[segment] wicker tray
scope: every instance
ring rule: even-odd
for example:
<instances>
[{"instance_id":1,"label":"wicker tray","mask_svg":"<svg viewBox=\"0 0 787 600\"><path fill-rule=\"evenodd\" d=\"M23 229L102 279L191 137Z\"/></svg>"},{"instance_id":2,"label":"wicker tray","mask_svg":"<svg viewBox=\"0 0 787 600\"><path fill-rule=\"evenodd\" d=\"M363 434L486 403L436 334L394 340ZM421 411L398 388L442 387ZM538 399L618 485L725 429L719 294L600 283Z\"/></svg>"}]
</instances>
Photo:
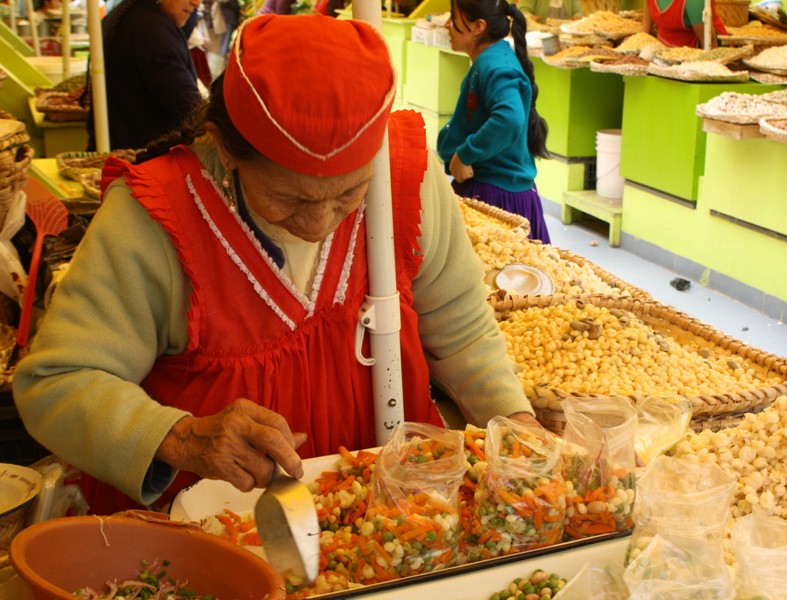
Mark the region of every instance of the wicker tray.
<instances>
[{"instance_id":1,"label":"wicker tray","mask_svg":"<svg viewBox=\"0 0 787 600\"><path fill-rule=\"evenodd\" d=\"M749 60L743 60L742 62L751 69L777 75L783 76L787 76L787 68L781 68L764 66L753 61Z\"/></svg>"},{"instance_id":2,"label":"wicker tray","mask_svg":"<svg viewBox=\"0 0 787 600\"><path fill-rule=\"evenodd\" d=\"M752 45L756 47L761 46L777 46L787 44L787 36L755 36L751 35L743 36L723 36L719 35L718 39L720 43L726 46L737 46Z\"/></svg>"},{"instance_id":3,"label":"wicker tray","mask_svg":"<svg viewBox=\"0 0 787 600\"><path fill-rule=\"evenodd\" d=\"M734 72L729 75L711 75L685 69L685 65L679 65L667 67L651 64L648 68L648 73L657 76L678 80L696 82L744 82L749 80L749 73L745 71Z\"/></svg>"},{"instance_id":4,"label":"wicker tray","mask_svg":"<svg viewBox=\"0 0 787 600\"><path fill-rule=\"evenodd\" d=\"M787 76L783 76L774 74L751 70L749 73L749 78L756 82L768 85L787 85Z\"/></svg>"},{"instance_id":5,"label":"wicker tray","mask_svg":"<svg viewBox=\"0 0 787 600\"><path fill-rule=\"evenodd\" d=\"M56 163L61 175L65 177L79 182L81 175L85 174L97 169L101 169L109 154L108 153L88 152L64 152L56 155Z\"/></svg>"},{"instance_id":6,"label":"wicker tray","mask_svg":"<svg viewBox=\"0 0 787 600\"><path fill-rule=\"evenodd\" d=\"M49 90L38 90L36 94L36 109L43 114L46 120L58 122L75 121L82 121L87 119L89 113L89 109L75 104L61 104L53 103L56 99L71 100L75 99L73 93L63 92L57 92Z\"/></svg>"},{"instance_id":7,"label":"wicker tray","mask_svg":"<svg viewBox=\"0 0 787 600\"><path fill-rule=\"evenodd\" d=\"M651 295L646 291L628 283L607 271L586 258L555 246L551 246L560 259L574 263L580 267L587 268L595 274L600 280L611 288L618 289L634 298L646 300L651 299ZM519 227L524 231L525 236L529 234L530 224L526 218L503 210L475 199L456 197L462 202L473 209L500 221L504 225L512 229ZM525 296L502 291L498 291L489 296L488 301L492 306L498 316L517 307L525 306L535 296ZM583 297L583 296L569 296L565 294L557 294L556 297L564 298Z\"/></svg>"},{"instance_id":8,"label":"wicker tray","mask_svg":"<svg viewBox=\"0 0 787 600\"><path fill-rule=\"evenodd\" d=\"M617 65L612 65L600 62L592 61L590 64L591 71L603 73L613 73L628 76L644 76L648 75L648 65L642 65L625 64Z\"/></svg>"},{"instance_id":9,"label":"wicker tray","mask_svg":"<svg viewBox=\"0 0 787 600\"><path fill-rule=\"evenodd\" d=\"M787 123L787 116L783 116L781 117L764 117L759 120L759 124L760 130L767 138L782 142L787 143L787 128L777 127L772 124L774 122L778 122Z\"/></svg>"},{"instance_id":10,"label":"wicker tray","mask_svg":"<svg viewBox=\"0 0 787 600\"><path fill-rule=\"evenodd\" d=\"M100 187L101 173L101 169L94 169L89 172L81 174L79 180L82 184L85 190L86 197L93 199L100 199L101 195Z\"/></svg>"},{"instance_id":11,"label":"wicker tray","mask_svg":"<svg viewBox=\"0 0 787 600\"><path fill-rule=\"evenodd\" d=\"M530 231L530 223L528 219L520 215L514 214L474 198L462 197L457 196L458 200L477 211L483 213L500 221L511 228L520 228L524 230L525 235L529 235Z\"/></svg>"},{"instance_id":12,"label":"wicker tray","mask_svg":"<svg viewBox=\"0 0 787 600\"><path fill-rule=\"evenodd\" d=\"M768 385L754 391L735 391L709 396L699 396L690 398L693 408L692 426L699 428L715 421L738 418L747 412L762 410L770 404L779 396L787 393L787 359L752 347L676 309L652 300L590 296L583 298L584 302L609 309L619 309L633 313L654 330L667 335L682 346L709 350L713 353L733 359L746 361L746 367L752 369L763 378L773 376L781 378L782 382L776 385ZM561 400L568 397L604 397L598 394L574 393L556 389L538 387L525 390L531 401L539 421L553 432L562 433L565 423ZM562 298L545 296L523 299L520 306L514 305L511 310L536 306L545 307L559 304L566 301ZM635 403L644 397L638 396L626 396Z\"/></svg>"}]
</instances>

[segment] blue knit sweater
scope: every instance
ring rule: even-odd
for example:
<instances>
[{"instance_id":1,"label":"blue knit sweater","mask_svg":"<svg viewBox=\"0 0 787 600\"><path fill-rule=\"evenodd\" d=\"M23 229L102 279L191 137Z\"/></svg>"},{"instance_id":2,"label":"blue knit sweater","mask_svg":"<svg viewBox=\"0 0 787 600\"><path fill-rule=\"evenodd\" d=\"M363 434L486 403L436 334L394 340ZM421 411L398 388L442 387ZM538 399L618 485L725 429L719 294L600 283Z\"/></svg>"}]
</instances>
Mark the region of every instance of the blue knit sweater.
<instances>
[{"instance_id":1,"label":"blue knit sweater","mask_svg":"<svg viewBox=\"0 0 787 600\"><path fill-rule=\"evenodd\" d=\"M454 114L439 133L437 149L447 168L455 151L463 163L472 166L475 180L496 186L510 192L520 192L532 188L537 171L534 159L528 150L527 134L532 94L532 87L509 43L505 40L500 40L482 51L473 63L462 84Z\"/></svg>"}]
</instances>

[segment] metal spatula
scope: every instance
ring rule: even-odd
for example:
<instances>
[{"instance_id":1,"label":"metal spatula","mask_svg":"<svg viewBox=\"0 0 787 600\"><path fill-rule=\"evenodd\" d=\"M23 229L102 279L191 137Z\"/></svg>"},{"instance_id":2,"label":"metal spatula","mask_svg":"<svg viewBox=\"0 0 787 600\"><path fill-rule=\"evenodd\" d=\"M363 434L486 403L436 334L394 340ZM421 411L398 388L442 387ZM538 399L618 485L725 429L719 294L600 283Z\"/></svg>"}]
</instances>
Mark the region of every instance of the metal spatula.
<instances>
[{"instance_id":1,"label":"metal spatula","mask_svg":"<svg viewBox=\"0 0 787 600\"><path fill-rule=\"evenodd\" d=\"M316 579L319 569L319 545L320 527L312 494L304 483L283 473L277 464L272 480L255 505L255 519L259 535L268 561L285 579L295 589L308 585Z\"/></svg>"}]
</instances>

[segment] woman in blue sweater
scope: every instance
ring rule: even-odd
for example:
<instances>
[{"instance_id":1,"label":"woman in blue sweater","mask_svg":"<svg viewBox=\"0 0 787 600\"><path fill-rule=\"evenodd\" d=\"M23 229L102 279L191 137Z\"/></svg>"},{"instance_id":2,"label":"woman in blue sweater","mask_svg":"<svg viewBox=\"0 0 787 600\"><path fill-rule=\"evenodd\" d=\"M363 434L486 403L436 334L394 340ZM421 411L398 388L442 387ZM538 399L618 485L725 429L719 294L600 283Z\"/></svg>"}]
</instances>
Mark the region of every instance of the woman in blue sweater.
<instances>
[{"instance_id":1,"label":"woman in blue sweater","mask_svg":"<svg viewBox=\"0 0 787 600\"><path fill-rule=\"evenodd\" d=\"M457 194L464 197L474 197L489 204L526 217L531 225L530 238L550 243L540 198L534 183L536 172L535 157L549 158L546 146L547 125L536 111L537 87L525 40L526 20L517 7L506 0L452 0L449 27L452 49L469 55L472 65L463 82L454 114L438 135L438 152L453 180L452 184ZM506 38L510 32L514 41L513 50Z\"/></svg>"}]
</instances>

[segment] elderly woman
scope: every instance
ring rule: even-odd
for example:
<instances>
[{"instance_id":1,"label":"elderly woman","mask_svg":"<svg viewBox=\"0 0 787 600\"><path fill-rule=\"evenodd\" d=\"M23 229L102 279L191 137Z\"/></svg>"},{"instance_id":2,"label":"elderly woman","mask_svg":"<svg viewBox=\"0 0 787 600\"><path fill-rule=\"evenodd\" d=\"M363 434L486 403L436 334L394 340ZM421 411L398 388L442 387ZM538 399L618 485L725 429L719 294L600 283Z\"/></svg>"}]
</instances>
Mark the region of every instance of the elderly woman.
<instances>
[{"instance_id":1,"label":"elderly woman","mask_svg":"<svg viewBox=\"0 0 787 600\"><path fill-rule=\"evenodd\" d=\"M295 477L302 474L301 458L375 445L370 367L357 363L354 342L359 309L368 293L364 211L374 158L388 129L391 155L397 283L400 294L403 386L406 421L442 423L429 392L430 375L450 391L468 420L483 426L498 413L532 422L532 410L506 356L505 344L485 300L481 267L466 236L456 200L436 158L427 151L423 123L418 113L389 114L397 82L383 38L368 24L313 15L296 17L267 15L251 18L241 27L226 72L214 82L209 103L174 137L164 140L135 166L112 159L104 171L105 181L115 177L46 315L29 354L17 367L14 392L19 411L30 433L53 452L86 472L81 483L95 514L143 505L162 506L199 477L227 480L243 491L266 485L276 462Z\"/></svg>"}]
</instances>

